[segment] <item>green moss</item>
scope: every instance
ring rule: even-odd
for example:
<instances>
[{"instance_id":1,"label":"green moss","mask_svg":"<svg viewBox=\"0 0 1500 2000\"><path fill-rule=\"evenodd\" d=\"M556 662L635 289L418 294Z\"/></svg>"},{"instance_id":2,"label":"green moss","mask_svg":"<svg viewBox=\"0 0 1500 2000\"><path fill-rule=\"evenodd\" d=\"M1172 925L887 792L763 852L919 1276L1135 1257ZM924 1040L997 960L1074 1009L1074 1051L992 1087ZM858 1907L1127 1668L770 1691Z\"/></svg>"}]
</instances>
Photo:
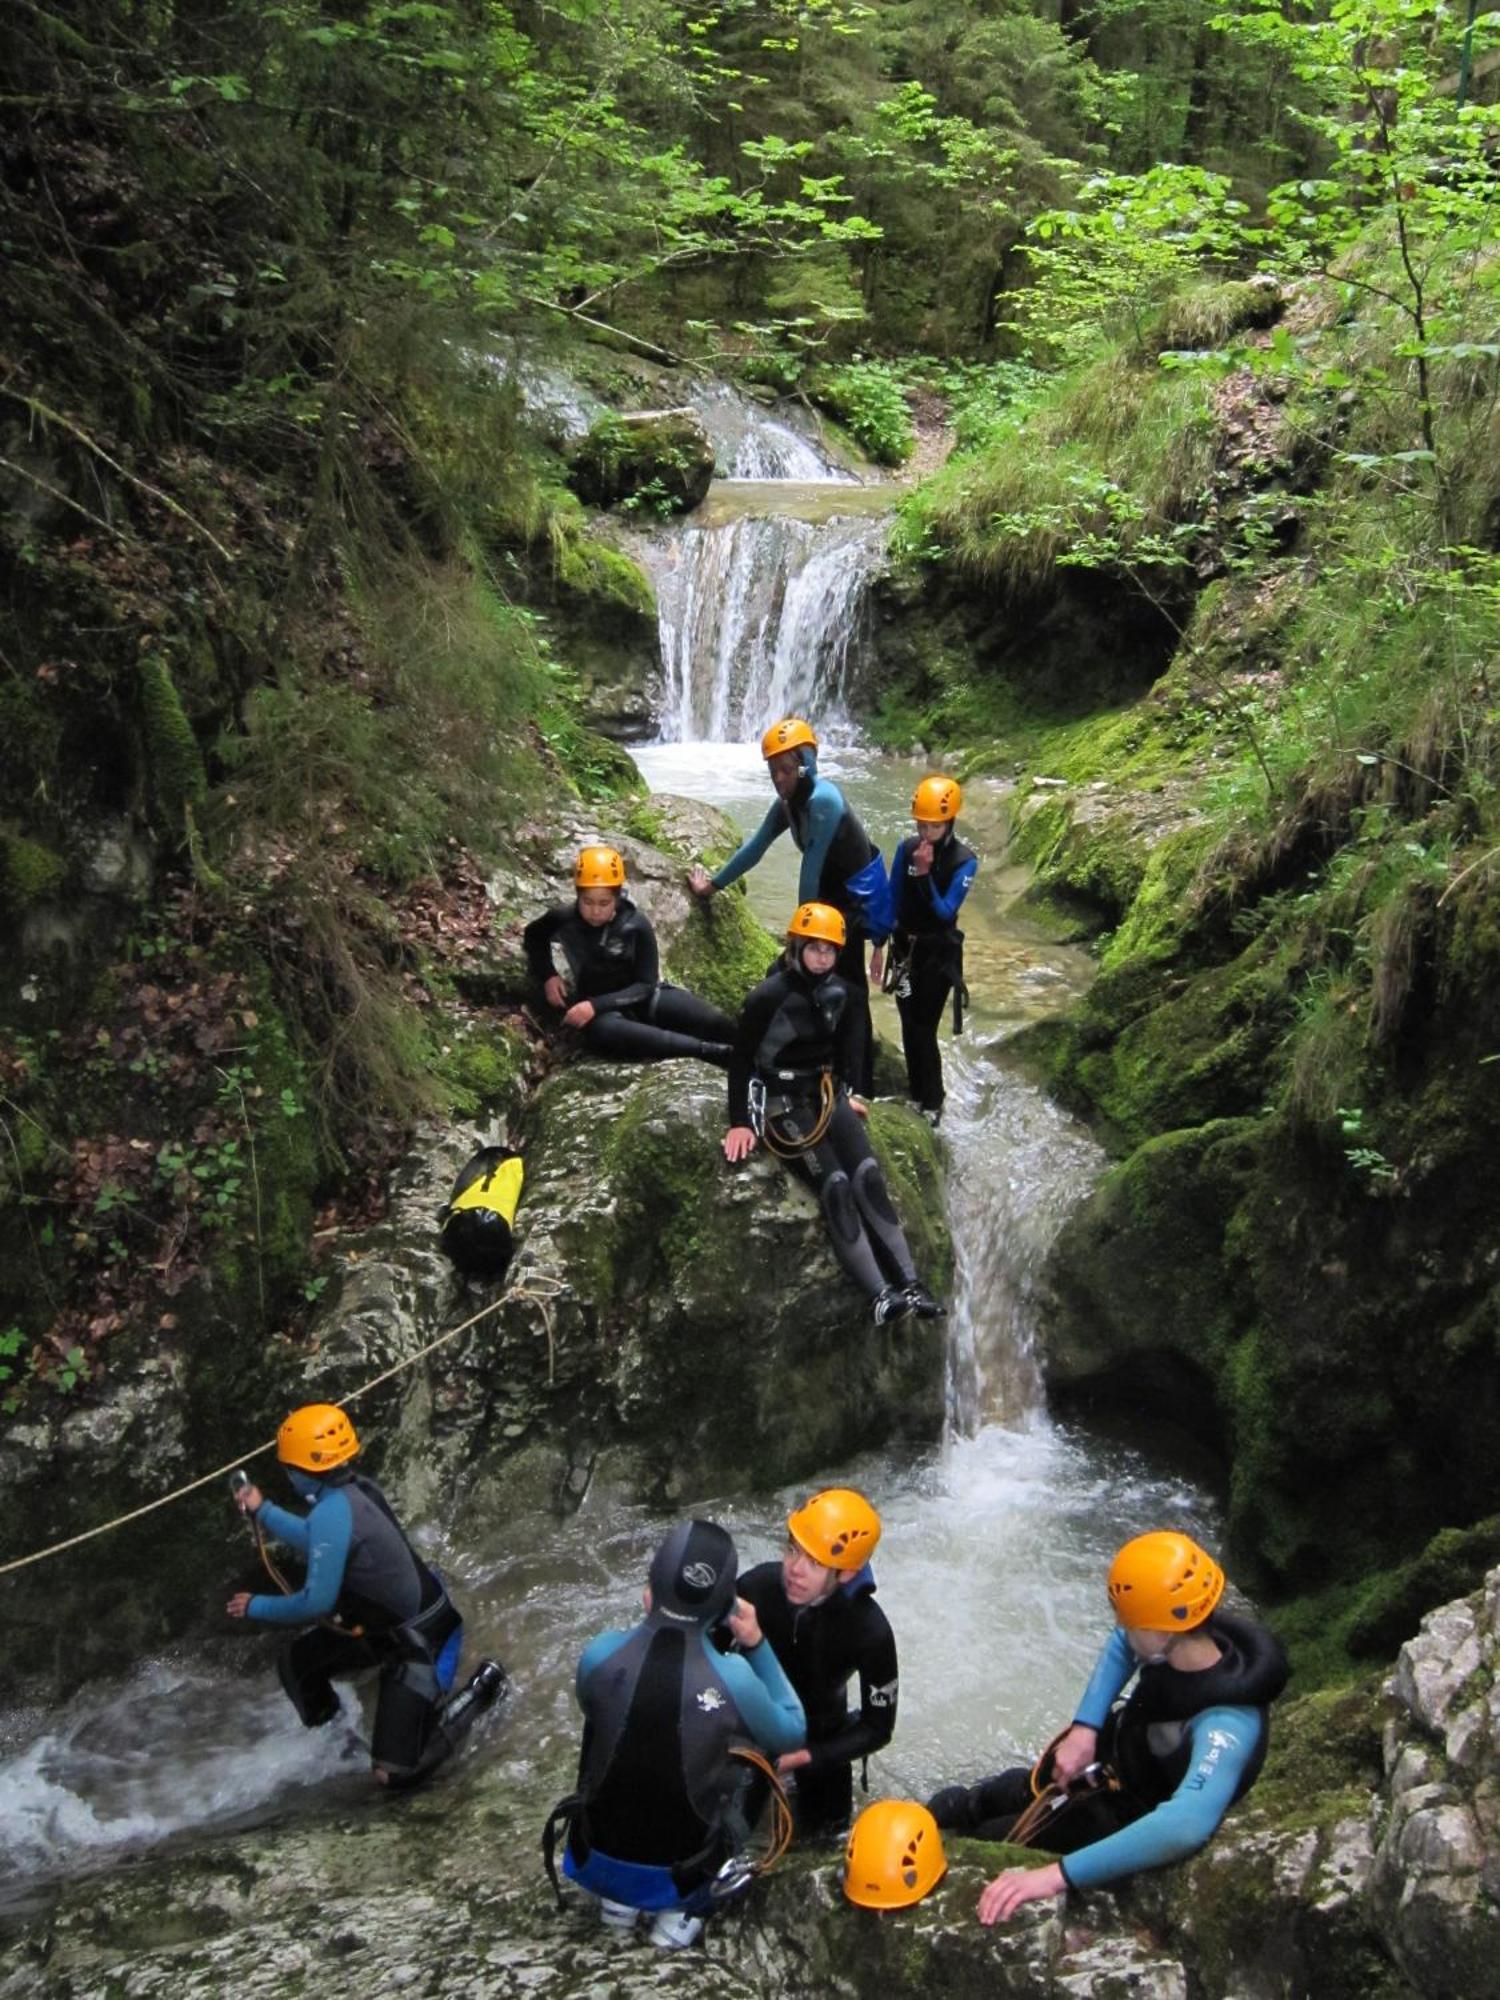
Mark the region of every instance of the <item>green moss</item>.
<instances>
[{"instance_id":1,"label":"green moss","mask_svg":"<svg viewBox=\"0 0 1500 2000\"><path fill-rule=\"evenodd\" d=\"M894 1206L908 1238L918 1268L929 1287L939 1297L947 1297L953 1282L952 1246L940 1197L945 1178L941 1148L936 1134L912 1105L881 1100L870 1104L868 1132L884 1171Z\"/></svg>"},{"instance_id":2,"label":"green moss","mask_svg":"<svg viewBox=\"0 0 1500 2000\"><path fill-rule=\"evenodd\" d=\"M752 913L745 897L734 889L694 908L666 955L666 975L732 1016L737 1015L749 991L765 977L779 946Z\"/></svg>"},{"instance_id":3,"label":"green moss","mask_svg":"<svg viewBox=\"0 0 1500 2000\"><path fill-rule=\"evenodd\" d=\"M485 1025L471 1030L456 1031L447 1054L438 1056L439 1071L448 1088L451 1109L466 1115L502 1107L517 1107L531 1062L531 1046L520 1032L501 1025Z\"/></svg>"},{"instance_id":4,"label":"green moss","mask_svg":"<svg viewBox=\"0 0 1500 2000\"><path fill-rule=\"evenodd\" d=\"M0 894L12 908L23 909L56 893L62 886L68 874L68 865L65 858L50 848L13 830L0 827Z\"/></svg>"},{"instance_id":5,"label":"green moss","mask_svg":"<svg viewBox=\"0 0 1500 2000\"><path fill-rule=\"evenodd\" d=\"M186 809L201 802L207 791L207 778L202 755L169 666L160 654L147 654L139 663L138 695L143 734L146 766L156 807L164 825L175 829L181 826Z\"/></svg>"},{"instance_id":6,"label":"green moss","mask_svg":"<svg viewBox=\"0 0 1500 2000\"><path fill-rule=\"evenodd\" d=\"M582 535L565 535L558 540L555 559L558 579L565 587L584 596L594 597L641 617L656 617L655 593L650 580L640 566L620 552L595 539Z\"/></svg>"}]
</instances>

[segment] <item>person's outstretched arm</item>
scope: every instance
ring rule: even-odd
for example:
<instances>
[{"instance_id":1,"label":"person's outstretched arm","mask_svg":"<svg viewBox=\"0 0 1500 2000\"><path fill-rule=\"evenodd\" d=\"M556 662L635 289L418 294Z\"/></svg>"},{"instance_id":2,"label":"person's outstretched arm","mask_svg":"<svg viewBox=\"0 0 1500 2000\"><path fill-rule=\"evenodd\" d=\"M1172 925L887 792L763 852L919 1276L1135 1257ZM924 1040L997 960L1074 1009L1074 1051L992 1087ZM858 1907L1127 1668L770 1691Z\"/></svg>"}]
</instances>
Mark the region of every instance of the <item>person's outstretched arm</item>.
<instances>
[{"instance_id":1,"label":"person's outstretched arm","mask_svg":"<svg viewBox=\"0 0 1500 2000\"><path fill-rule=\"evenodd\" d=\"M758 863L778 836L787 830L787 819L778 800L768 810L760 826L710 878L713 890L717 891L728 887Z\"/></svg>"},{"instance_id":2,"label":"person's outstretched arm","mask_svg":"<svg viewBox=\"0 0 1500 2000\"><path fill-rule=\"evenodd\" d=\"M332 1614L336 1606L352 1540L353 1515L346 1495L336 1489L323 1494L302 1524L306 1533L306 1574L301 1590L285 1595L258 1594L251 1596L244 1615L274 1624L307 1624ZM260 1511L262 1521L269 1510L265 1505Z\"/></svg>"}]
</instances>

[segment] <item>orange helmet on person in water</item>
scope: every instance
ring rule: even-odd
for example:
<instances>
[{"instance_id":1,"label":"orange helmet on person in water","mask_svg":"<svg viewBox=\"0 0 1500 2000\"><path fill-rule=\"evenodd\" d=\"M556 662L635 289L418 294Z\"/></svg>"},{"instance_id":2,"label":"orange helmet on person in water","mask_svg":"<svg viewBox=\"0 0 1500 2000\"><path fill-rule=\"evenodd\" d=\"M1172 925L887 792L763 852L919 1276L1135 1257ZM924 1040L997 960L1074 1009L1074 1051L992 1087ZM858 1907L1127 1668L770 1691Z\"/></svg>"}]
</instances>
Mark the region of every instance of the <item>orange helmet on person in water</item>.
<instances>
[{"instance_id":1,"label":"orange helmet on person in water","mask_svg":"<svg viewBox=\"0 0 1500 2000\"><path fill-rule=\"evenodd\" d=\"M277 1453L280 1463L320 1476L351 1459L359 1450L358 1438L351 1422L342 1407L325 1403L315 1403L299 1407L286 1417L277 1432Z\"/></svg>"},{"instance_id":2,"label":"orange helmet on person in water","mask_svg":"<svg viewBox=\"0 0 1500 2000\"><path fill-rule=\"evenodd\" d=\"M853 1489L833 1488L816 1492L788 1516L787 1527L794 1544L815 1562L837 1571L858 1571L874 1551L880 1539L881 1525L877 1512L865 1497Z\"/></svg>"},{"instance_id":3,"label":"orange helmet on person in water","mask_svg":"<svg viewBox=\"0 0 1500 2000\"><path fill-rule=\"evenodd\" d=\"M912 802L912 814L915 820L933 822L951 822L957 818L962 802L962 791L957 781L945 775L935 774L926 777L917 785Z\"/></svg>"},{"instance_id":4,"label":"orange helmet on person in water","mask_svg":"<svg viewBox=\"0 0 1500 2000\"><path fill-rule=\"evenodd\" d=\"M847 929L844 915L831 905L815 901L810 901L800 905L791 919L787 932L788 938L794 940L819 940L843 949L847 938Z\"/></svg>"},{"instance_id":5,"label":"orange helmet on person in water","mask_svg":"<svg viewBox=\"0 0 1500 2000\"><path fill-rule=\"evenodd\" d=\"M602 845L592 845L581 849L577 859L574 875L575 887L579 889L601 888L617 890L623 888L625 881L625 868L623 858L615 848Z\"/></svg>"},{"instance_id":6,"label":"orange helmet on person in water","mask_svg":"<svg viewBox=\"0 0 1500 2000\"><path fill-rule=\"evenodd\" d=\"M1154 1531L1134 1538L1119 1549L1109 1571L1108 1590L1118 1623L1127 1630L1188 1631L1200 1626L1210 1615L1224 1593L1225 1575L1218 1563L1190 1537L1177 1531Z\"/></svg>"},{"instance_id":7,"label":"orange helmet on person in water","mask_svg":"<svg viewBox=\"0 0 1500 2000\"><path fill-rule=\"evenodd\" d=\"M947 1864L937 1823L927 1807L911 1800L888 1799L869 1804L853 1823L846 1846L844 1892L848 1900L864 1908L881 1910L905 1908L921 1900L945 1876Z\"/></svg>"},{"instance_id":8,"label":"orange helmet on person in water","mask_svg":"<svg viewBox=\"0 0 1500 2000\"><path fill-rule=\"evenodd\" d=\"M817 739L810 725L802 718L788 717L777 722L765 731L761 743L762 757L768 760L784 752L805 747L817 751Z\"/></svg>"}]
</instances>

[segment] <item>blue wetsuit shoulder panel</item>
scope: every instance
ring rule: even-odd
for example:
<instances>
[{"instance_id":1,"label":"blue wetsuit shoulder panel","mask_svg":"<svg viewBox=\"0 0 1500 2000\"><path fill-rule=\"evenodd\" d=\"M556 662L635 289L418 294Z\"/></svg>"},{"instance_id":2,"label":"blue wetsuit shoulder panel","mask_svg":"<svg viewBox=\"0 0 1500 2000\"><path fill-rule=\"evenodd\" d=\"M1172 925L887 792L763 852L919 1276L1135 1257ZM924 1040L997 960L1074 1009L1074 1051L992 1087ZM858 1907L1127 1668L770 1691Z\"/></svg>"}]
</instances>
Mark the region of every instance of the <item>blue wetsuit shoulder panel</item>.
<instances>
[{"instance_id":1,"label":"blue wetsuit shoulder panel","mask_svg":"<svg viewBox=\"0 0 1500 2000\"><path fill-rule=\"evenodd\" d=\"M287 1595L253 1595L247 1608L247 1615L274 1624L306 1624L331 1614L337 1604L352 1541L353 1517L349 1499L341 1489L332 1486L321 1493L306 1518L306 1577L300 1590Z\"/></svg>"}]
</instances>

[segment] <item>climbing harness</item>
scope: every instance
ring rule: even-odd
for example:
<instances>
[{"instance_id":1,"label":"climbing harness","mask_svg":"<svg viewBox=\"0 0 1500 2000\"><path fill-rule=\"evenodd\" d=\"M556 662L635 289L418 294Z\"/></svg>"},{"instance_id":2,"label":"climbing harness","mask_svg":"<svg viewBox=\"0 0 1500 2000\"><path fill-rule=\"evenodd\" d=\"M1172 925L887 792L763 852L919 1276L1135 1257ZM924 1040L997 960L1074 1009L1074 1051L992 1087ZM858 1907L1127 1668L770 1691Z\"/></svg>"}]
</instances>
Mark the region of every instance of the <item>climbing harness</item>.
<instances>
[{"instance_id":1,"label":"climbing harness","mask_svg":"<svg viewBox=\"0 0 1500 2000\"><path fill-rule=\"evenodd\" d=\"M811 1130L804 1136L792 1129L779 1131L775 1121L779 1118L784 1120L795 1101L783 1092L769 1092L764 1078L752 1077L749 1088L750 1123L773 1154L784 1159L793 1159L815 1148L827 1131L837 1103L837 1090L831 1069L825 1067L817 1072L779 1071L774 1073L776 1082L791 1083L819 1077L818 1112Z\"/></svg>"},{"instance_id":2,"label":"climbing harness","mask_svg":"<svg viewBox=\"0 0 1500 2000\"><path fill-rule=\"evenodd\" d=\"M459 1325L438 1336L340 1399L339 1407L347 1407L514 1301L527 1300L538 1305L548 1339L549 1383L554 1373L555 1341L550 1304L565 1290L561 1282L545 1273L531 1272ZM250 1461L275 1449L276 1441L273 1437L237 1454L233 1459L155 1499L95 1527L1 1564L0 1576L12 1573L78 1546L161 1509L175 1501L227 1477Z\"/></svg>"},{"instance_id":3,"label":"climbing harness","mask_svg":"<svg viewBox=\"0 0 1500 2000\"><path fill-rule=\"evenodd\" d=\"M1059 1736L1040 1755L1030 1774L1032 1801L1018 1816L1004 1838L1009 1844L1047 1848L1050 1844L1046 1836L1056 1824L1056 1816L1071 1804L1098 1792L1117 1792L1123 1789L1120 1778L1110 1766L1099 1760L1094 1760L1064 1784L1043 1774L1050 1771Z\"/></svg>"}]
</instances>

